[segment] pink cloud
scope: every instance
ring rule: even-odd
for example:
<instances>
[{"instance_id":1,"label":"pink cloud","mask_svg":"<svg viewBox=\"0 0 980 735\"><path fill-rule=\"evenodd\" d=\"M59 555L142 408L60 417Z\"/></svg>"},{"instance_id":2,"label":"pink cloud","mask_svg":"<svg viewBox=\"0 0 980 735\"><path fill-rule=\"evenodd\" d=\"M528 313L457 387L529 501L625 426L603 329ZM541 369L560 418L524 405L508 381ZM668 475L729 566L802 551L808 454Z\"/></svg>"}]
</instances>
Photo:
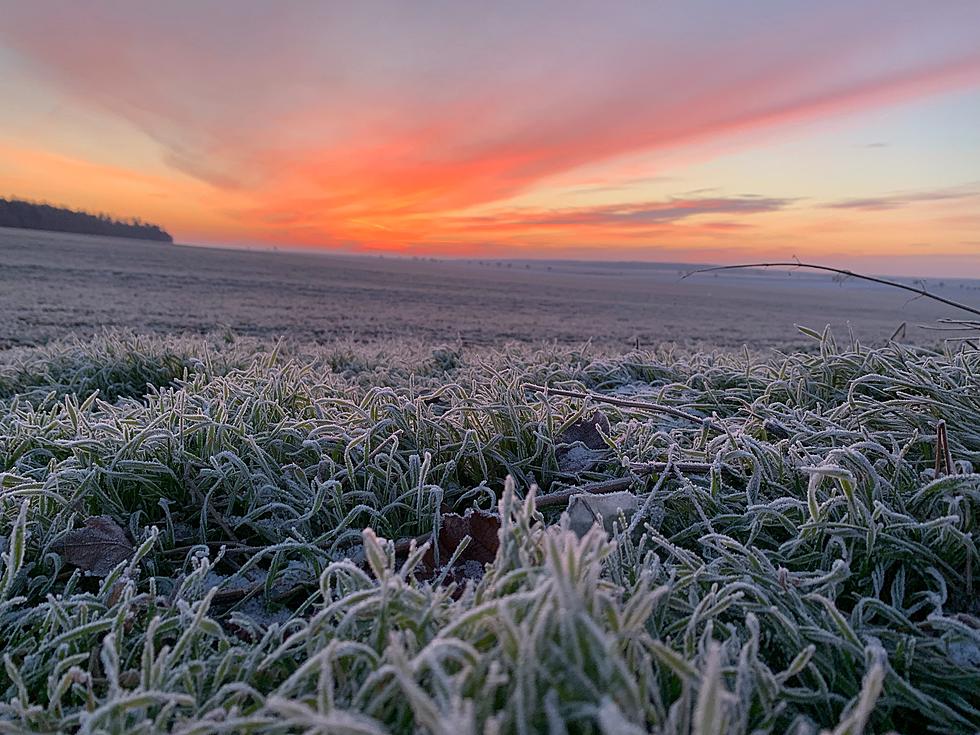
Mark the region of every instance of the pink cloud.
<instances>
[{"instance_id":1,"label":"pink cloud","mask_svg":"<svg viewBox=\"0 0 980 735\"><path fill-rule=\"evenodd\" d=\"M867 211L877 211L897 209L920 203L969 200L970 199L980 199L980 187L973 186L938 190L888 194L878 197L853 198L841 200L827 204L827 208Z\"/></svg>"},{"instance_id":2,"label":"pink cloud","mask_svg":"<svg viewBox=\"0 0 980 735\"><path fill-rule=\"evenodd\" d=\"M510 228L541 225L550 226L598 226L622 228L645 227L652 225L671 224L694 217L717 214L739 215L778 211L786 208L793 200L789 199L755 196L692 198L673 198L661 201L602 206L571 208L545 211L524 209L495 213L479 217L463 217L453 221L464 227Z\"/></svg>"}]
</instances>

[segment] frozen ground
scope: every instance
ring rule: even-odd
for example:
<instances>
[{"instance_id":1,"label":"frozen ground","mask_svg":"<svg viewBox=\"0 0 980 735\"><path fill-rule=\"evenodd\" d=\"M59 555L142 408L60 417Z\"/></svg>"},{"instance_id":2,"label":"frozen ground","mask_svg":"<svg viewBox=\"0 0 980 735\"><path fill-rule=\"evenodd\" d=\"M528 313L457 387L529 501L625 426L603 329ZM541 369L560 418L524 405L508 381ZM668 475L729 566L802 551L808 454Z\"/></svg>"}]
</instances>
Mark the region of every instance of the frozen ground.
<instances>
[{"instance_id":1,"label":"frozen ground","mask_svg":"<svg viewBox=\"0 0 980 735\"><path fill-rule=\"evenodd\" d=\"M937 304L909 300L905 294L855 281L839 284L821 275L737 272L680 280L683 265L546 262L455 262L283 252L238 251L0 228L0 346L40 344L69 335L85 335L107 327L126 327L141 332L206 332L227 327L240 334L272 337L285 334L310 342L340 337L370 340L403 337L484 345L506 340L580 343L587 340L621 346L669 341L733 347L746 343L754 347L804 345L795 323L819 329L830 323L842 335L850 324L861 339L880 343L903 321L910 323L907 340L934 343L936 335L913 326L950 313ZM977 301L980 295L976 281L929 285L959 300Z\"/></svg>"},{"instance_id":2,"label":"frozen ground","mask_svg":"<svg viewBox=\"0 0 980 735\"><path fill-rule=\"evenodd\" d=\"M525 345L433 349L415 340L305 345L295 340L115 334L0 353L0 733L354 733L369 735L528 733L799 735L980 732L980 546L980 349L934 352L895 343L871 349L823 339L815 351L761 359L752 354ZM414 537L434 545L411 553Z\"/></svg>"}]
</instances>

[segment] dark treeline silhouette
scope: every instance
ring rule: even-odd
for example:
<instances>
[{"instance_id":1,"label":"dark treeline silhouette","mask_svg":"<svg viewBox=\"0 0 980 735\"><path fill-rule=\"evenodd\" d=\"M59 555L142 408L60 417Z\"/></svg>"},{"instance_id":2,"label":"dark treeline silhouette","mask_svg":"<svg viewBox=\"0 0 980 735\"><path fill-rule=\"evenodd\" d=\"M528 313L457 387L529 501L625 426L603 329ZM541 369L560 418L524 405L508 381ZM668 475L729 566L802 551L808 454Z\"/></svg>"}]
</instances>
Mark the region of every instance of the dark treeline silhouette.
<instances>
[{"instance_id":1,"label":"dark treeline silhouette","mask_svg":"<svg viewBox=\"0 0 980 735\"><path fill-rule=\"evenodd\" d=\"M114 219L104 214L95 214L21 200L0 198L0 227L7 227L120 237L169 242L173 242L172 236L160 227L136 218L127 221Z\"/></svg>"}]
</instances>

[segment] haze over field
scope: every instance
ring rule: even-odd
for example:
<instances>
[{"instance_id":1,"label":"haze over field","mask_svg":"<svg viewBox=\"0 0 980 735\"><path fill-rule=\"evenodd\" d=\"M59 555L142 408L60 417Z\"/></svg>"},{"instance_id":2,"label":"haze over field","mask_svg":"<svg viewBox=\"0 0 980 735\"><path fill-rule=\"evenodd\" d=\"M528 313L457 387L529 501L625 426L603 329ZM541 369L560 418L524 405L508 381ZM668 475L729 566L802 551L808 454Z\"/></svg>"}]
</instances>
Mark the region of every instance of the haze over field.
<instances>
[{"instance_id":1,"label":"haze over field","mask_svg":"<svg viewBox=\"0 0 980 735\"><path fill-rule=\"evenodd\" d=\"M4 3L0 28L0 192L160 223L184 243L298 245L344 251L430 255L717 262L797 256L868 271L931 276L980 276L980 4L972 0L877 0L810 3L709 1L661 3L312 3L85 3L45 0Z\"/></svg>"},{"instance_id":2,"label":"haze over field","mask_svg":"<svg viewBox=\"0 0 980 735\"><path fill-rule=\"evenodd\" d=\"M0 228L0 346L37 344L74 335L90 335L106 327L159 333L204 332L229 329L240 334L323 342L334 339L403 340L489 345L509 341L583 344L588 341L619 349L665 341L714 347L786 347L813 343L795 329L797 323L820 331L829 324L842 339L850 328L863 341L881 344L903 322L909 323L905 338L918 343L936 343L941 335L918 327L950 314L950 309L902 292L853 280L840 283L825 275L794 271L738 271L681 278L690 265L549 261L440 261L295 252L259 252L186 247L142 241ZM957 300L978 301L980 281L948 280L929 282L932 290Z\"/></svg>"}]
</instances>

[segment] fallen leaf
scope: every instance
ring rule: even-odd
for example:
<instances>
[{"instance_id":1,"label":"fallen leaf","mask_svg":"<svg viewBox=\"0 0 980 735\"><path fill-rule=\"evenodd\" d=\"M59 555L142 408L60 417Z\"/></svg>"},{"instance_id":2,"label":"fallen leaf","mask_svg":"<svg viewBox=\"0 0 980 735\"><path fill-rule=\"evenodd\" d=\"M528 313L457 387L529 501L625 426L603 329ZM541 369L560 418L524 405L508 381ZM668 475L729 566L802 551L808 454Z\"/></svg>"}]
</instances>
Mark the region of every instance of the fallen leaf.
<instances>
[{"instance_id":1,"label":"fallen leaf","mask_svg":"<svg viewBox=\"0 0 980 735\"><path fill-rule=\"evenodd\" d=\"M582 418L568 426L559 436L556 443L556 459L561 472L575 474L589 470L604 458L608 448L601 433L609 433L610 426L608 418L600 412L595 412L590 416Z\"/></svg>"},{"instance_id":2,"label":"fallen leaf","mask_svg":"<svg viewBox=\"0 0 980 735\"><path fill-rule=\"evenodd\" d=\"M558 444L572 444L580 442L590 449L598 450L608 448L601 433L609 433L610 425L608 418L600 412L596 412L589 416L581 418L564 429L558 438Z\"/></svg>"},{"instance_id":3,"label":"fallen leaf","mask_svg":"<svg viewBox=\"0 0 980 735\"><path fill-rule=\"evenodd\" d=\"M457 561L457 565L461 565L468 561L474 561L482 564L493 562L499 546L498 532L500 527L499 514L471 508L463 515L452 513L442 514L438 540L440 560L443 564L448 561L466 536L472 539ZM434 567L434 551L430 547L423 560L430 567Z\"/></svg>"},{"instance_id":4,"label":"fallen leaf","mask_svg":"<svg viewBox=\"0 0 980 735\"><path fill-rule=\"evenodd\" d=\"M120 563L132 557L134 548L122 528L109 516L94 516L86 519L84 527L70 531L53 545L54 550L61 554L67 563L100 577L105 577Z\"/></svg>"}]
</instances>

